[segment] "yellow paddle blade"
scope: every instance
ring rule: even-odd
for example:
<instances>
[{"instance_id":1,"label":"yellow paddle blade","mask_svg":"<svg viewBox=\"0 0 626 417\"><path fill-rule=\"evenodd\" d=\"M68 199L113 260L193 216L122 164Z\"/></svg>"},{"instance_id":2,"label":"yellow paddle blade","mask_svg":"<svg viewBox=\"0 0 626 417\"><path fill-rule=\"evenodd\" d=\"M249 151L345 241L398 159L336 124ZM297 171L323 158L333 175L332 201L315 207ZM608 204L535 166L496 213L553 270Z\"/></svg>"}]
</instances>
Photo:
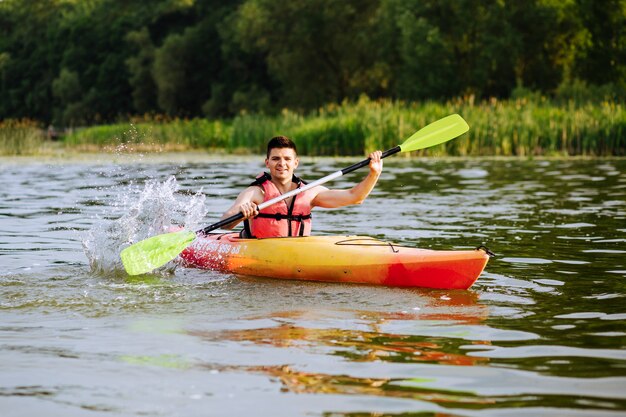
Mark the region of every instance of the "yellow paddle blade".
<instances>
[{"instance_id":1,"label":"yellow paddle blade","mask_svg":"<svg viewBox=\"0 0 626 417\"><path fill-rule=\"evenodd\" d=\"M196 237L196 232L181 231L155 236L141 241L128 247L121 251L120 256L126 272L130 275L137 275L147 273L164 265L178 256Z\"/></svg>"},{"instance_id":2,"label":"yellow paddle blade","mask_svg":"<svg viewBox=\"0 0 626 417\"><path fill-rule=\"evenodd\" d=\"M454 114L443 118L426 126L415 133L402 144L400 146L402 152L409 152L434 146L446 142L459 136L465 133L469 130L469 126L459 114Z\"/></svg>"}]
</instances>

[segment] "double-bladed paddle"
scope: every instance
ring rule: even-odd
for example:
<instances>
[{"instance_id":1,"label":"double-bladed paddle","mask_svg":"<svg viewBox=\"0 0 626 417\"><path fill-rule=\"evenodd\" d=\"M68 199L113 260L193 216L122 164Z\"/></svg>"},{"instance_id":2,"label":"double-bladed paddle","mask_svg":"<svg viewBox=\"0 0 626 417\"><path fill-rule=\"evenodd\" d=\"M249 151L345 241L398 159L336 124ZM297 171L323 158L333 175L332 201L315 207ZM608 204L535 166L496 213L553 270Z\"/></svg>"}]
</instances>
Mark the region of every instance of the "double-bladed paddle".
<instances>
[{"instance_id":1,"label":"double-bladed paddle","mask_svg":"<svg viewBox=\"0 0 626 417\"><path fill-rule=\"evenodd\" d=\"M183 250L193 242L198 234L205 234L241 219L245 216L240 212L230 217L208 226L196 232L183 230L151 237L134 244L122 250L120 256L126 272L130 275L137 275L147 273L163 265L177 257ZM426 126L415 133L401 144L382 153L382 158L401 152L408 152L428 148L456 138L469 130L469 126L461 116L455 114L443 118ZM274 204L332 180L369 164L370 158L338 171L258 205L259 211Z\"/></svg>"}]
</instances>

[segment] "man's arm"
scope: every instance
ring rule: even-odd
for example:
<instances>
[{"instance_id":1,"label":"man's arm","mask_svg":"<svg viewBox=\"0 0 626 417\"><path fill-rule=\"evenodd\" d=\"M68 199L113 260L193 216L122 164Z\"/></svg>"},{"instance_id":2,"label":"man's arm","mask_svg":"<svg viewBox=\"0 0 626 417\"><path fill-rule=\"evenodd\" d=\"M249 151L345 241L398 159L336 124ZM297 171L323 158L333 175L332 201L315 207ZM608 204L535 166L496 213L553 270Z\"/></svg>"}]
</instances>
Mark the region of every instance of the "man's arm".
<instances>
[{"instance_id":1,"label":"man's arm","mask_svg":"<svg viewBox=\"0 0 626 417\"><path fill-rule=\"evenodd\" d=\"M257 186L250 186L241 192L233 204L222 216L220 220L223 220L240 212L245 216L241 219L233 222L222 227L225 229L232 229L243 220L258 215L258 210L257 206L263 202L264 196L261 188Z\"/></svg>"},{"instance_id":2,"label":"man's arm","mask_svg":"<svg viewBox=\"0 0 626 417\"><path fill-rule=\"evenodd\" d=\"M368 156L371 160L369 165L370 171L367 177L353 188L346 190L330 190L323 187L312 201L312 206L328 208L335 208L355 204L361 204L368 196L374 187L382 171L383 164L380 151L375 151Z\"/></svg>"}]
</instances>

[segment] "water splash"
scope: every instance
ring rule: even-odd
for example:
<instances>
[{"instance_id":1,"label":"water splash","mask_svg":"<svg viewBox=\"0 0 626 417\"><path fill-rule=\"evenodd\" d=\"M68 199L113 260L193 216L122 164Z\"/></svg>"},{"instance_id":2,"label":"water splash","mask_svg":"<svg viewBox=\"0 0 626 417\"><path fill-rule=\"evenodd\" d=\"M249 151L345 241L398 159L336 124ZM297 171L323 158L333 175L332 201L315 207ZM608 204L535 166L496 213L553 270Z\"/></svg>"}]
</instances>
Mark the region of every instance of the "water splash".
<instances>
[{"instance_id":1,"label":"water splash","mask_svg":"<svg viewBox=\"0 0 626 417\"><path fill-rule=\"evenodd\" d=\"M177 193L180 187L174 176L170 176L166 181L162 182L152 179L147 181L142 190L133 184L129 185L128 189L119 194L118 200L105 209L109 211L121 211L121 216L111 220L111 212L104 214L85 235L82 240L84 251L89 261L92 272L106 275L123 273L124 269L119 256L121 250L130 245L157 234L168 233L173 227L182 226L190 230L195 230L207 213L205 206L205 196L201 190L194 195L190 196ZM166 274L172 274L176 264L170 263L157 271Z\"/></svg>"}]
</instances>

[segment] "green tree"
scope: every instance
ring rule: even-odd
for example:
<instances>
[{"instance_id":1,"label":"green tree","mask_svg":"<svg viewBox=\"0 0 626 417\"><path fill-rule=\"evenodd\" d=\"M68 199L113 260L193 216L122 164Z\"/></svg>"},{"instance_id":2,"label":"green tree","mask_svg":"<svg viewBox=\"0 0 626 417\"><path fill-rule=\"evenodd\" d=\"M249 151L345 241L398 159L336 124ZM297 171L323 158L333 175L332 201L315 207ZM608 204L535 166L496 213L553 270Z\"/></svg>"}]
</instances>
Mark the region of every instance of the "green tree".
<instances>
[{"instance_id":1,"label":"green tree","mask_svg":"<svg viewBox=\"0 0 626 417\"><path fill-rule=\"evenodd\" d=\"M398 97L409 99L441 98L470 93L482 96L507 94L515 84L514 61L520 50L520 40L507 18L508 6L505 2L494 0L382 0L381 13L386 23L379 32L391 49L396 47L396 52L388 52L390 67L394 69L394 94Z\"/></svg>"},{"instance_id":2,"label":"green tree","mask_svg":"<svg viewBox=\"0 0 626 417\"><path fill-rule=\"evenodd\" d=\"M152 74L157 86L159 107L171 115L195 116L200 114L210 106L206 104L208 100L217 99L214 95L220 92L222 83L221 77L230 70L227 63L222 60L222 41L218 32L218 26L234 8L238 2L224 3L217 0L206 0L196 3L193 11L197 19L181 33L172 33L166 37L162 45L156 49Z\"/></svg>"},{"instance_id":3,"label":"green tree","mask_svg":"<svg viewBox=\"0 0 626 417\"><path fill-rule=\"evenodd\" d=\"M53 81L52 86L53 95L58 99L62 106L65 106L73 102L80 101L82 94L82 90L78 75L76 72L63 68L57 78Z\"/></svg>"},{"instance_id":4,"label":"green tree","mask_svg":"<svg viewBox=\"0 0 626 417\"><path fill-rule=\"evenodd\" d=\"M91 117L90 109L87 104L88 96L85 95L80 83L79 76L76 72L63 68L58 77L52 82L52 89L53 95L57 100L57 106L55 106L55 112L54 121L61 124L73 126L83 124Z\"/></svg>"},{"instance_id":5,"label":"green tree","mask_svg":"<svg viewBox=\"0 0 626 417\"><path fill-rule=\"evenodd\" d=\"M56 32L59 22L59 12L65 8L60 1L50 0L5 0L0 3L0 53L6 54L12 58L5 62L2 75L4 84L3 96L0 102L0 118L29 118L43 120L51 120L53 95L50 86L59 69L60 55L57 51L58 39Z\"/></svg>"},{"instance_id":6,"label":"green tree","mask_svg":"<svg viewBox=\"0 0 626 417\"><path fill-rule=\"evenodd\" d=\"M514 63L516 84L534 90L549 91L555 88L561 81L563 72L569 61L568 51L571 47L577 26L571 6L571 2L565 2L558 0L530 0L526 2L511 2L508 6L508 19L517 34L518 46L514 59Z\"/></svg>"},{"instance_id":7,"label":"green tree","mask_svg":"<svg viewBox=\"0 0 626 417\"><path fill-rule=\"evenodd\" d=\"M373 29L373 17L377 9L378 2L374 0L313 0L302 2L278 2L271 0L248 0L238 10L234 24L234 35L241 48L246 52L259 53L264 57L270 75L278 84L278 104L298 108L313 108L328 102L357 97L360 93L374 91L383 81L376 69L376 52L369 47L369 34Z\"/></svg>"},{"instance_id":8,"label":"green tree","mask_svg":"<svg viewBox=\"0 0 626 417\"><path fill-rule=\"evenodd\" d=\"M198 73L202 71L201 66L196 66L198 56L203 52L203 39L201 27L194 27L186 30L183 34L173 34L169 36L161 47L156 50L153 71L155 82L157 86L159 107L170 115L189 115L199 113L202 105L210 95L210 83Z\"/></svg>"},{"instance_id":9,"label":"green tree","mask_svg":"<svg viewBox=\"0 0 626 417\"><path fill-rule=\"evenodd\" d=\"M156 86L152 73L155 57L155 49L146 26L140 29L141 30L129 32L126 37L127 41L138 51L135 55L127 58L126 63L129 73L129 83L132 89L132 93L134 110L140 113L144 113L154 111L157 107L157 101Z\"/></svg>"},{"instance_id":10,"label":"green tree","mask_svg":"<svg viewBox=\"0 0 626 417\"><path fill-rule=\"evenodd\" d=\"M108 122L134 113L163 112L176 116L232 116L240 112L272 112L284 107L305 110L365 95L409 100L442 99L468 94L503 97L529 90L584 100L601 97L626 95L626 0L530 0L522 2L510 0L308 0L303 2L284 0L91 0L0 0L0 118L32 118L47 122L54 119L85 123ZM80 86L80 99L73 96Z\"/></svg>"},{"instance_id":11,"label":"green tree","mask_svg":"<svg viewBox=\"0 0 626 417\"><path fill-rule=\"evenodd\" d=\"M238 14L235 10L227 12L217 27L220 41L221 57L224 64L212 84L210 98L203 107L204 113L210 116L226 116L238 113L242 111L263 112L270 112L274 109L278 94L279 84L271 77L266 63L265 54L256 48L243 48L238 40L237 26Z\"/></svg>"},{"instance_id":12,"label":"green tree","mask_svg":"<svg viewBox=\"0 0 626 417\"><path fill-rule=\"evenodd\" d=\"M0 55L0 92L2 96L6 96L6 71L9 66L10 60L11 62L11 57L9 53L3 52Z\"/></svg>"},{"instance_id":13,"label":"green tree","mask_svg":"<svg viewBox=\"0 0 626 417\"><path fill-rule=\"evenodd\" d=\"M592 84L625 83L626 73L626 0L607 0L603 1L583 0L577 0L580 19L585 32L585 40L576 51L576 59L573 70L573 75Z\"/></svg>"}]
</instances>

